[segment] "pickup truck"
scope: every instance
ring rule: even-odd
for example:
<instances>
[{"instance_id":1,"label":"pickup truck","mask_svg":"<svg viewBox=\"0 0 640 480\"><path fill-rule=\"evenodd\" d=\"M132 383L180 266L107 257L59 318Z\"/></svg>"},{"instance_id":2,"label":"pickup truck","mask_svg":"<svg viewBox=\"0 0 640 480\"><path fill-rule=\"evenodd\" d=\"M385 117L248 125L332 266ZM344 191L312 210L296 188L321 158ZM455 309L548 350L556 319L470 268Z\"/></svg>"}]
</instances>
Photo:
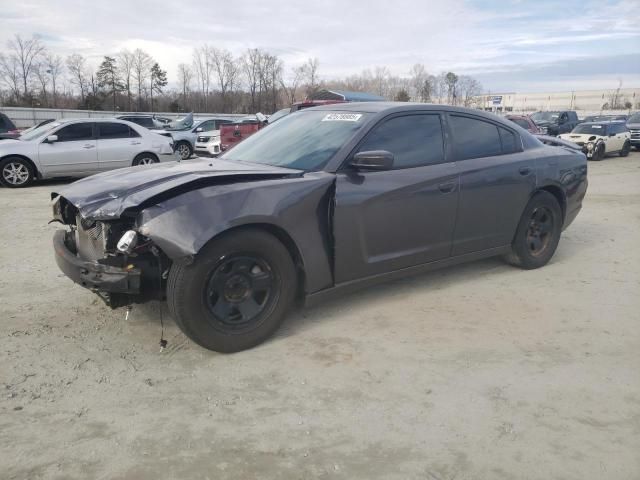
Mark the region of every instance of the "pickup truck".
<instances>
[{"instance_id":1,"label":"pickup truck","mask_svg":"<svg viewBox=\"0 0 640 480\"><path fill-rule=\"evenodd\" d=\"M538 127L539 127L543 134L551 136L556 136L560 134L571 132L579 123L578 117L576 111L539 111L531 115L531 118Z\"/></svg>"}]
</instances>

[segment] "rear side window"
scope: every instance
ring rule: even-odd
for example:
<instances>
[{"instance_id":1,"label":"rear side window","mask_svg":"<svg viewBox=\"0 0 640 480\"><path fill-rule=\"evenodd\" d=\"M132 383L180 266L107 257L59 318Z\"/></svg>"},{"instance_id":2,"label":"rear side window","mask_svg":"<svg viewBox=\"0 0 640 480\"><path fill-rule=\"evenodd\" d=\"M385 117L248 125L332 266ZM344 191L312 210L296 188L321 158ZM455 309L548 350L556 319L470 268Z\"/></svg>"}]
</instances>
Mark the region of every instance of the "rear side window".
<instances>
[{"instance_id":1,"label":"rear side window","mask_svg":"<svg viewBox=\"0 0 640 480\"><path fill-rule=\"evenodd\" d=\"M392 118L376 126L367 136L364 141L358 149L359 152L377 150L385 150L391 152L394 156L394 169L400 169L440 163L444 161L443 137L440 116L436 114L419 114Z\"/></svg>"},{"instance_id":2,"label":"rear side window","mask_svg":"<svg viewBox=\"0 0 640 480\"><path fill-rule=\"evenodd\" d=\"M498 131L498 127L488 122L461 116L452 115L449 117L453 135L453 143L456 160L461 160L486 157L500 155L502 152L501 140Z\"/></svg>"},{"instance_id":3,"label":"rear side window","mask_svg":"<svg viewBox=\"0 0 640 480\"><path fill-rule=\"evenodd\" d=\"M69 125L62 128L55 133L58 137L58 142L73 141L84 141L93 139L93 123L78 123Z\"/></svg>"},{"instance_id":4,"label":"rear side window","mask_svg":"<svg viewBox=\"0 0 640 480\"><path fill-rule=\"evenodd\" d=\"M140 136L127 125L118 123L98 123L98 135L100 139L113 139L134 137L135 136Z\"/></svg>"},{"instance_id":5,"label":"rear side window","mask_svg":"<svg viewBox=\"0 0 640 480\"><path fill-rule=\"evenodd\" d=\"M517 144L517 136L512 132L504 128L498 127L500 137L502 145L502 153L507 154L514 153L520 151L520 149Z\"/></svg>"},{"instance_id":6,"label":"rear side window","mask_svg":"<svg viewBox=\"0 0 640 480\"><path fill-rule=\"evenodd\" d=\"M0 130L7 130L7 127L5 122L4 117L3 115L0 115Z\"/></svg>"}]
</instances>

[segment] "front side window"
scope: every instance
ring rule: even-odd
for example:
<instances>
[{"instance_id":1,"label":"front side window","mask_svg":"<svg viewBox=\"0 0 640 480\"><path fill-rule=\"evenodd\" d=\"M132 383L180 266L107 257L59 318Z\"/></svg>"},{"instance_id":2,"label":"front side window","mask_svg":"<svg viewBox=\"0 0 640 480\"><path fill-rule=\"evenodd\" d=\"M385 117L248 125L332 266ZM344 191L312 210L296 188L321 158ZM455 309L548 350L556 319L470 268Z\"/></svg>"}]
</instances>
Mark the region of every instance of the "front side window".
<instances>
[{"instance_id":1,"label":"front side window","mask_svg":"<svg viewBox=\"0 0 640 480\"><path fill-rule=\"evenodd\" d=\"M73 141L82 141L91 140L93 137L93 123L76 123L63 127L54 134L58 136L58 142Z\"/></svg>"},{"instance_id":2,"label":"front side window","mask_svg":"<svg viewBox=\"0 0 640 480\"><path fill-rule=\"evenodd\" d=\"M461 160L486 157L500 155L502 152L501 140L498 131L498 127L488 122L482 120L454 115L449 116L453 137L453 143L455 155L457 160Z\"/></svg>"},{"instance_id":3,"label":"front side window","mask_svg":"<svg viewBox=\"0 0 640 480\"><path fill-rule=\"evenodd\" d=\"M100 139L110 139L127 138L131 137L131 130L129 126L125 124L115 123L98 123L98 135Z\"/></svg>"},{"instance_id":4,"label":"front side window","mask_svg":"<svg viewBox=\"0 0 640 480\"><path fill-rule=\"evenodd\" d=\"M363 126L368 114L360 112L346 112L322 110L306 110L286 116L267 128L262 129L234 147L222 156L225 160L250 162L310 171L321 170L329 161Z\"/></svg>"},{"instance_id":5,"label":"front side window","mask_svg":"<svg viewBox=\"0 0 640 480\"><path fill-rule=\"evenodd\" d=\"M358 152L377 150L383 150L388 151L394 155L394 169L408 168L440 163L444 162L444 153L442 129L439 114L418 114L391 118L376 126L372 129L358 148Z\"/></svg>"}]
</instances>

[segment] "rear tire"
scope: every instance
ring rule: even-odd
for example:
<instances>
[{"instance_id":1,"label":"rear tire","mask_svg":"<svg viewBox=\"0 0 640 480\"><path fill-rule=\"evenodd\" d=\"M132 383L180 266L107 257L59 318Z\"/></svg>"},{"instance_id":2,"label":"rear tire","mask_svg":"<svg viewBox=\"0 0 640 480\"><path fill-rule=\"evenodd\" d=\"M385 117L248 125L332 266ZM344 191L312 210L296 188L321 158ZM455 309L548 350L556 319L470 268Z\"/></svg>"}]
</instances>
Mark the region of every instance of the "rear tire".
<instances>
[{"instance_id":1,"label":"rear tire","mask_svg":"<svg viewBox=\"0 0 640 480\"><path fill-rule=\"evenodd\" d=\"M0 183L6 187L11 188L23 188L32 184L35 178L35 170L31 164L31 163L20 157L7 157L0 162Z\"/></svg>"},{"instance_id":2,"label":"rear tire","mask_svg":"<svg viewBox=\"0 0 640 480\"><path fill-rule=\"evenodd\" d=\"M631 149L631 145L629 141L626 141L623 146L622 150L619 152L619 156L622 157L627 157L629 154Z\"/></svg>"},{"instance_id":3,"label":"rear tire","mask_svg":"<svg viewBox=\"0 0 640 480\"><path fill-rule=\"evenodd\" d=\"M159 162L158 158L154 155L150 153L142 153L138 155L137 155L134 160L132 164L133 166L146 165L154 164Z\"/></svg>"},{"instance_id":4,"label":"rear tire","mask_svg":"<svg viewBox=\"0 0 640 480\"><path fill-rule=\"evenodd\" d=\"M172 316L185 335L204 348L223 353L231 353L247 349L262 343L278 329L294 299L297 285L297 276L293 261L288 251L280 241L265 231L254 228L247 228L227 233L215 239L202 248L190 265L172 264L167 283L167 303Z\"/></svg>"},{"instance_id":5,"label":"rear tire","mask_svg":"<svg viewBox=\"0 0 640 480\"><path fill-rule=\"evenodd\" d=\"M560 238L562 227L562 211L555 197L546 191L538 191L530 200L525 208L517 228L512 244L512 252L504 258L507 262L522 269L534 269L546 265L555 252Z\"/></svg>"}]
</instances>

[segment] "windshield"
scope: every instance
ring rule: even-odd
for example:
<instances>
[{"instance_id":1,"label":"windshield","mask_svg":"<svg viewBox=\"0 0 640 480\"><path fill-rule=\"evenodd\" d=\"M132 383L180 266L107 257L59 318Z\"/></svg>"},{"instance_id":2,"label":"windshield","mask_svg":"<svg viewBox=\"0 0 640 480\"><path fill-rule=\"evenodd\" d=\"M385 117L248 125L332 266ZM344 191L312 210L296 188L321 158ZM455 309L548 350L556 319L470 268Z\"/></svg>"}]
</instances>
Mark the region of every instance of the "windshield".
<instances>
[{"instance_id":1,"label":"windshield","mask_svg":"<svg viewBox=\"0 0 640 480\"><path fill-rule=\"evenodd\" d=\"M599 124L581 124L576 126L572 132L572 133L581 134L604 135L606 135L606 126Z\"/></svg>"},{"instance_id":2,"label":"windshield","mask_svg":"<svg viewBox=\"0 0 640 480\"><path fill-rule=\"evenodd\" d=\"M530 128L529 124L525 119L515 118L510 118L509 120L514 123L527 130Z\"/></svg>"},{"instance_id":3,"label":"windshield","mask_svg":"<svg viewBox=\"0 0 640 480\"><path fill-rule=\"evenodd\" d=\"M531 117L534 122L545 121L555 121L559 117L559 113L557 112L537 112L533 114L532 113Z\"/></svg>"},{"instance_id":4,"label":"windshield","mask_svg":"<svg viewBox=\"0 0 640 480\"><path fill-rule=\"evenodd\" d=\"M20 136L18 140L27 141L33 140L43 135L53 129L61 125L61 123L57 122L50 122Z\"/></svg>"},{"instance_id":5,"label":"windshield","mask_svg":"<svg viewBox=\"0 0 640 480\"><path fill-rule=\"evenodd\" d=\"M640 123L640 113L635 113L628 118L627 123Z\"/></svg>"},{"instance_id":6,"label":"windshield","mask_svg":"<svg viewBox=\"0 0 640 480\"><path fill-rule=\"evenodd\" d=\"M278 166L308 171L321 170L331 158L364 124L367 113L353 113L307 110L285 116L268 128L262 129L223 155L225 159Z\"/></svg>"}]
</instances>

